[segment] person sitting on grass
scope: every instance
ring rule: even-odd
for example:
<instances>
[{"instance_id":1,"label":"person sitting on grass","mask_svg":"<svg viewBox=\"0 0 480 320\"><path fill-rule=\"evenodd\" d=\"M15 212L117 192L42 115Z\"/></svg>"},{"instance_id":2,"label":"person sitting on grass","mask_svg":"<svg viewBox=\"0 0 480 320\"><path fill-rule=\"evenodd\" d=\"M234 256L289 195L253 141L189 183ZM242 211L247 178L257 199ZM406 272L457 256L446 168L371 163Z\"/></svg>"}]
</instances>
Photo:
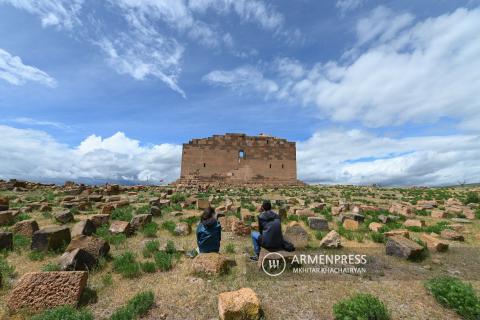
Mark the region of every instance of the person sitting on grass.
<instances>
[{"instance_id":1,"label":"person sitting on grass","mask_svg":"<svg viewBox=\"0 0 480 320\"><path fill-rule=\"evenodd\" d=\"M196 232L198 249L198 253L209 253L214 252L218 253L220 248L221 236L221 226L215 217L215 211L213 208L209 207L204 210L204 211L201 217L201 220L197 227Z\"/></svg>"},{"instance_id":2,"label":"person sitting on grass","mask_svg":"<svg viewBox=\"0 0 480 320\"><path fill-rule=\"evenodd\" d=\"M250 257L250 260L257 261L259 256L261 247L262 247L270 251L281 250L283 249L283 239L281 225L281 219L279 215L273 211L272 212L271 201L265 200L261 207L261 212L258 218L259 231L253 231L251 234L254 250L254 256Z\"/></svg>"}]
</instances>

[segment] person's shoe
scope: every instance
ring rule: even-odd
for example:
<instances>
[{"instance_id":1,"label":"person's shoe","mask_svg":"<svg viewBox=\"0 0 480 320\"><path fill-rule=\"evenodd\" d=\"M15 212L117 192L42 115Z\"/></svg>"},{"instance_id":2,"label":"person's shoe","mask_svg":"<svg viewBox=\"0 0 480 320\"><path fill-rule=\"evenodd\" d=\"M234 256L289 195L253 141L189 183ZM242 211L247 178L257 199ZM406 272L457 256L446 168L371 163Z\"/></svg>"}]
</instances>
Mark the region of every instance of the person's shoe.
<instances>
[{"instance_id":1,"label":"person's shoe","mask_svg":"<svg viewBox=\"0 0 480 320\"><path fill-rule=\"evenodd\" d=\"M250 261L258 261L258 256L254 255L255 256L251 256L250 259L249 257Z\"/></svg>"}]
</instances>

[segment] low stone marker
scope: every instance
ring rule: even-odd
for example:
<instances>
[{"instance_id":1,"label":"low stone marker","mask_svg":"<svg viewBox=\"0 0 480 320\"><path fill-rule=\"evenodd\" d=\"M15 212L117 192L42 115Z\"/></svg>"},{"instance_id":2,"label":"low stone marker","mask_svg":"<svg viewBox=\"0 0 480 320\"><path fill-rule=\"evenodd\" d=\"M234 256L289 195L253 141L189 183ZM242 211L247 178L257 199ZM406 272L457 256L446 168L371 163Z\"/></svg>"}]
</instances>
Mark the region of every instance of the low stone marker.
<instances>
[{"instance_id":1,"label":"low stone marker","mask_svg":"<svg viewBox=\"0 0 480 320\"><path fill-rule=\"evenodd\" d=\"M110 233L115 234L121 234L130 235L132 230L131 231L130 223L125 221L123 221L113 220L111 224L109 229Z\"/></svg>"},{"instance_id":2,"label":"low stone marker","mask_svg":"<svg viewBox=\"0 0 480 320\"><path fill-rule=\"evenodd\" d=\"M420 239L426 243L428 249L432 251L443 252L447 251L450 245L446 242L431 235L427 234L420 234Z\"/></svg>"},{"instance_id":3,"label":"low stone marker","mask_svg":"<svg viewBox=\"0 0 480 320\"><path fill-rule=\"evenodd\" d=\"M384 225L382 223L376 222L371 222L369 225L369 230L376 232L379 232L380 228L382 228Z\"/></svg>"},{"instance_id":4,"label":"low stone marker","mask_svg":"<svg viewBox=\"0 0 480 320\"><path fill-rule=\"evenodd\" d=\"M71 239L70 230L67 226L57 226L51 225L53 226L47 226L35 232L32 237L31 249L34 250L44 251L51 250L56 250L61 248L65 245L68 245Z\"/></svg>"},{"instance_id":5,"label":"low stone marker","mask_svg":"<svg viewBox=\"0 0 480 320\"><path fill-rule=\"evenodd\" d=\"M406 238L410 238L409 231L405 229L394 229L396 230L392 230L385 232L384 231L384 236L388 237L397 236L401 236Z\"/></svg>"},{"instance_id":6,"label":"low stone marker","mask_svg":"<svg viewBox=\"0 0 480 320\"><path fill-rule=\"evenodd\" d=\"M328 231L329 229L328 221L323 217L308 217L308 224L311 229L315 230Z\"/></svg>"},{"instance_id":7,"label":"low stone marker","mask_svg":"<svg viewBox=\"0 0 480 320\"><path fill-rule=\"evenodd\" d=\"M284 236L285 239L293 244L295 248L304 248L308 245L309 236L308 232L303 228L301 224L295 221L291 221L287 226L285 231Z\"/></svg>"},{"instance_id":8,"label":"low stone marker","mask_svg":"<svg viewBox=\"0 0 480 320\"><path fill-rule=\"evenodd\" d=\"M447 229L445 229L440 233L441 238L449 240L460 241L464 241L464 236L460 233L456 231Z\"/></svg>"},{"instance_id":9,"label":"low stone marker","mask_svg":"<svg viewBox=\"0 0 480 320\"><path fill-rule=\"evenodd\" d=\"M411 240L401 236L391 236L388 240L386 246L386 254L403 258L409 259L413 259L419 257L423 251L423 247Z\"/></svg>"},{"instance_id":10,"label":"low stone marker","mask_svg":"<svg viewBox=\"0 0 480 320\"><path fill-rule=\"evenodd\" d=\"M359 222L355 220L351 219L345 219L343 222L343 227L347 230L354 231L358 230L359 226Z\"/></svg>"},{"instance_id":11,"label":"low stone marker","mask_svg":"<svg viewBox=\"0 0 480 320\"><path fill-rule=\"evenodd\" d=\"M420 228L425 226L425 221L421 220L413 219L408 219L402 224L406 227L418 227Z\"/></svg>"},{"instance_id":12,"label":"low stone marker","mask_svg":"<svg viewBox=\"0 0 480 320\"><path fill-rule=\"evenodd\" d=\"M92 215L91 218L92 221L97 228L103 225L108 224L110 219L110 215L108 214L95 214L97 215Z\"/></svg>"},{"instance_id":13,"label":"low stone marker","mask_svg":"<svg viewBox=\"0 0 480 320\"><path fill-rule=\"evenodd\" d=\"M210 207L210 201L209 203L208 199L197 199L196 201L196 205L198 210L203 210L209 207Z\"/></svg>"},{"instance_id":14,"label":"low stone marker","mask_svg":"<svg viewBox=\"0 0 480 320\"><path fill-rule=\"evenodd\" d=\"M66 249L67 252L72 251L76 249L82 249L90 253L94 257L98 260L99 258L107 255L110 249L110 246L108 242L100 238L95 237L91 236L80 235L72 239L70 243Z\"/></svg>"},{"instance_id":15,"label":"low stone marker","mask_svg":"<svg viewBox=\"0 0 480 320\"><path fill-rule=\"evenodd\" d=\"M314 217L316 215L314 211L311 209L306 208L304 209L300 209L296 210L295 214L300 217Z\"/></svg>"},{"instance_id":16,"label":"low stone marker","mask_svg":"<svg viewBox=\"0 0 480 320\"><path fill-rule=\"evenodd\" d=\"M55 220L63 224L65 224L73 221L74 219L74 217L70 210L66 210L64 211L58 212L54 214L54 216Z\"/></svg>"},{"instance_id":17,"label":"low stone marker","mask_svg":"<svg viewBox=\"0 0 480 320\"><path fill-rule=\"evenodd\" d=\"M59 257L58 261L61 270L66 271L87 271L92 269L99 261L88 252L82 249L75 249L72 251L66 252Z\"/></svg>"},{"instance_id":18,"label":"low stone marker","mask_svg":"<svg viewBox=\"0 0 480 320\"><path fill-rule=\"evenodd\" d=\"M18 222L14 225L12 231L13 229L14 234L17 234L28 237L32 237L35 232L39 230L39 226L37 222L33 219L29 219L29 220L20 221Z\"/></svg>"},{"instance_id":19,"label":"low stone marker","mask_svg":"<svg viewBox=\"0 0 480 320\"><path fill-rule=\"evenodd\" d=\"M185 222L178 222L175 227L174 232L175 235L180 236L186 236L190 234L191 232L191 228L189 224Z\"/></svg>"},{"instance_id":20,"label":"low stone marker","mask_svg":"<svg viewBox=\"0 0 480 320\"><path fill-rule=\"evenodd\" d=\"M260 318L261 314L261 309L260 300L252 289L248 288L243 288L239 290L220 293L218 297L218 308L220 320L256 320Z\"/></svg>"},{"instance_id":21,"label":"low stone marker","mask_svg":"<svg viewBox=\"0 0 480 320\"><path fill-rule=\"evenodd\" d=\"M6 226L12 223L13 222L13 218L12 213L11 211L0 211L0 226Z\"/></svg>"},{"instance_id":22,"label":"low stone marker","mask_svg":"<svg viewBox=\"0 0 480 320\"><path fill-rule=\"evenodd\" d=\"M320 247L323 248L337 248L341 247L341 238L337 231L333 230L332 230L324 237L322 239L320 243Z\"/></svg>"},{"instance_id":23,"label":"low stone marker","mask_svg":"<svg viewBox=\"0 0 480 320\"><path fill-rule=\"evenodd\" d=\"M83 235L87 235L87 236L91 235L96 231L96 227L92 220L88 219L80 221L73 226L71 232L71 237L73 238L77 236Z\"/></svg>"},{"instance_id":24,"label":"low stone marker","mask_svg":"<svg viewBox=\"0 0 480 320\"><path fill-rule=\"evenodd\" d=\"M75 271L71 272L36 272L28 273L22 276L15 286L7 300L7 306L12 313L24 310L32 312L38 312L46 309L50 309L58 306L67 305L77 306L81 296L87 284L88 277L88 273L83 271L80 272Z\"/></svg>"},{"instance_id":25,"label":"low stone marker","mask_svg":"<svg viewBox=\"0 0 480 320\"><path fill-rule=\"evenodd\" d=\"M228 269L229 265L228 260L222 255L218 253L202 253L193 258L192 265L193 273L202 274L213 275L225 273Z\"/></svg>"},{"instance_id":26,"label":"low stone marker","mask_svg":"<svg viewBox=\"0 0 480 320\"><path fill-rule=\"evenodd\" d=\"M131 219L130 224L131 228L136 231L141 229L142 228L148 223L152 222L152 218L153 216L149 214L139 214L137 215L136 215Z\"/></svg>"},{"instance_id":27,"label":"low stone marker","mask_svg":"<svg viewBox=\"0 0 480 320\"><path fill-rule=\"evenodd\" d=\"M3 250L13 250L13 233L11 232L0 232L0 251Z\"/></svg>"},{"instance_id":28,"label":"low stone marker","mask_svg":"<svg viewBox=\"0 0 480 320\"><path fill-rule=\"evenodd\" d=\"M444 211L437 209L435 209L431 211L431 217L434 218L438 219L442 219L447 217L447 213Z\"/></svg>"}]
</instances>

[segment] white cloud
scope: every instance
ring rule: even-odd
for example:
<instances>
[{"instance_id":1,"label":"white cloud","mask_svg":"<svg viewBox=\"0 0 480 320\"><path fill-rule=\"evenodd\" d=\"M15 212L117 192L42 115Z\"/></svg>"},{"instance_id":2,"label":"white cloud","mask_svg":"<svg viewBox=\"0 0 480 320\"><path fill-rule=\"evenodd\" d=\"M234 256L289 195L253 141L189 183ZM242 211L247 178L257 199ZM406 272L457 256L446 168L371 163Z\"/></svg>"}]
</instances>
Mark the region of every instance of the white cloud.
<instances>
[{"instance_id":1,"label":"white cloud","mask_svg":"<svg viewBox=\"0 0 480 320\"><path fill-rule=\"evenodd\" d=\"M121 33L114 41L104 38L96 43L104 52L110 65L120 74L127 74L138 80L143 80L150 76L160 79L173 90L185 97L185 94L178 84L177 79L181 69L180 65L184 48L173 39L164 37L156 33L151 36L147 34L142 34L138 33L133 34Z\"/></svg>"},{"instance_id":2,"label":"white cloud","mask_svg":"<svg viewBox=\"0 0 480 320\"><path fill-rule=\"evenodd\" d=\"M79 14L82 8L83 0L0 0L0 4L8 4L36 15L40 17L42 25L45 27L50 26L57 26L55 27L70 29L76 24L80 24Z\"/></svg>"},{"instance_id":3,"label":"white cloud","mask_svg":"<svg viewBox=\"0 0 480 320\"><path fill-rule=\"evenodd\" d=\"M454 184L459 181L476 182L480 181L480 135L461 135L396 138L379 137L362 130L352 130L344 131L337 129L319 131L306 141L297 143L297 163L299 178L309 182L331 183L366 184L377 183L387 185L431 185Z\"/></svg>"},{"instance_id":4,"label":"white cloud","mask_svg":"<svg viewBox=\"0 0 480 320\"><path fill-rule=\"evenodd\" d=\"M22 85L29 81L33 82L37 82L43 85L47 86L52 87L56 86L56 81L50 76L45 72L32 66L26 65L22 62L21 58L17 56L13 56L5 50L0 49L0 78L14 85Z\"/></svg>"},{"instance_id":5,"label":"white cloud","mask_svg":"<svg viewBox=\"0 0 480 320\"><path fill-rule=\"evenodd\" d=\"M298 73L289 74L281 64L276 63L272 64L277 70L266 75L257 70L259 78L278 86L277 98L288 100L292 103L318 107L323 117L338 122L358 121L369 127L381 127L411 123L434 123L443 118L448 118L459 122L462 127L479 131L480 113L480 97L478 87L480 80L480 41L476 41L480 27L480 8L468 10L462 9L413 24L413 16L404 13L396 16L389 10L381 8L375 10L366 18L360 20L356 29L358 40L354 47L347 51L349 59L345 61L331 61L308 66L297 63L289 63L298 70L308 70L302 77L298 77ZM211 73L223 72L224 77L233 71L217 71ZM252 84L253 89L258 91L259 87Z\"/></svg>"},{"instance_id":6,"label":"white cloud","mask_svg":"<svg viewBox=\"0 0 480 320\"><path fill-rule=\"evenodd\" d=\"M218 13L222 13L225 14L231 12L235 12L243 21L259 23L263 28L275 30L282 27L284 23L284 17L273 8L273 7L266 4L262 1L254 0L189 0L189 7L194 11L203 13L209 9L211 9Z\"/></svg>"},{"instance_id":7,"label":"white cloud","mask_svg":"<svg viewBox=\"0 0 480 320\"><path fill-rule=\"evenodd\" d=\"M19 118L6 119L10 122L22 124L26 125L41 126L46 126L53 127L59 129L66 130L71 129L71 127L65 124L59 122L40 120L27 117L17 117Z\"/></svg>"},{"instance_id":8,"label":"white cloud","mask_svg":"<svg viewBox=\"0 0 480 320\"><path fill-rule=\"evenodd\" d=\"M255 68L250 66L243 66L230 71L213 71L203 77L203 80L214 85L229 87L236 90L241 89L252 88L255 90L260 92L273 93L277 91L278 87L276 83L263 77L262 73Z\"/></svg>"},{"instance_id":9,"label":"white cloud","mask_svg":"<svg viewBox=\"0 0 480 320\"><path fill-rule=\"evenodd\" d=\"M364 4L365 0L337 0L336 5L337 8L343 13L353 10L358 8Z\"/></svg>"},{"instance_id":10,"label":"white cloud","mask_svg":"<svg viewBox=\"0 0 480 320\"><path fill-rule=\"evenodd\" d=\"M165 181L172 181L179 177L179 167L181 155L181 146L169 144L146 146L140 145L139 141L126 137L123 133L119 132L108 138L104 138L93 135L82 141L78 147L73 148L58 142L44 131L19 129L0 125L0 135L4 140L0 157L0 179L14 178L35 180L56 179L60 180L71 179L115 180L160 182Z\"/></svg>"}]
</instances>

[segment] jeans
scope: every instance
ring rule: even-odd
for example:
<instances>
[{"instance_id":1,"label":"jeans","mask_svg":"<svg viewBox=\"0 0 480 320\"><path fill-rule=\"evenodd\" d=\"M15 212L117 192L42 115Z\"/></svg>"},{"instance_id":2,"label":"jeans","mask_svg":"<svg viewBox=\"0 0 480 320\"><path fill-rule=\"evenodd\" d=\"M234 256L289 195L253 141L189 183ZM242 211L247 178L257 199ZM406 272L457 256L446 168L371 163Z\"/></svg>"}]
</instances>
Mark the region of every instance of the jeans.
<instances>
[{"instance_id":1,"label":"jeans","mask_svg":"<svg viewBox=\"0 0 480 320\"><path fill-rule=\"evenodd\" d=\"M255 255L258 257L260 253L261 246L260 245L259 238L260 240L260 233L257 231L252 231L251 236L254 249Z\"/></svg>"}]
</instances>

